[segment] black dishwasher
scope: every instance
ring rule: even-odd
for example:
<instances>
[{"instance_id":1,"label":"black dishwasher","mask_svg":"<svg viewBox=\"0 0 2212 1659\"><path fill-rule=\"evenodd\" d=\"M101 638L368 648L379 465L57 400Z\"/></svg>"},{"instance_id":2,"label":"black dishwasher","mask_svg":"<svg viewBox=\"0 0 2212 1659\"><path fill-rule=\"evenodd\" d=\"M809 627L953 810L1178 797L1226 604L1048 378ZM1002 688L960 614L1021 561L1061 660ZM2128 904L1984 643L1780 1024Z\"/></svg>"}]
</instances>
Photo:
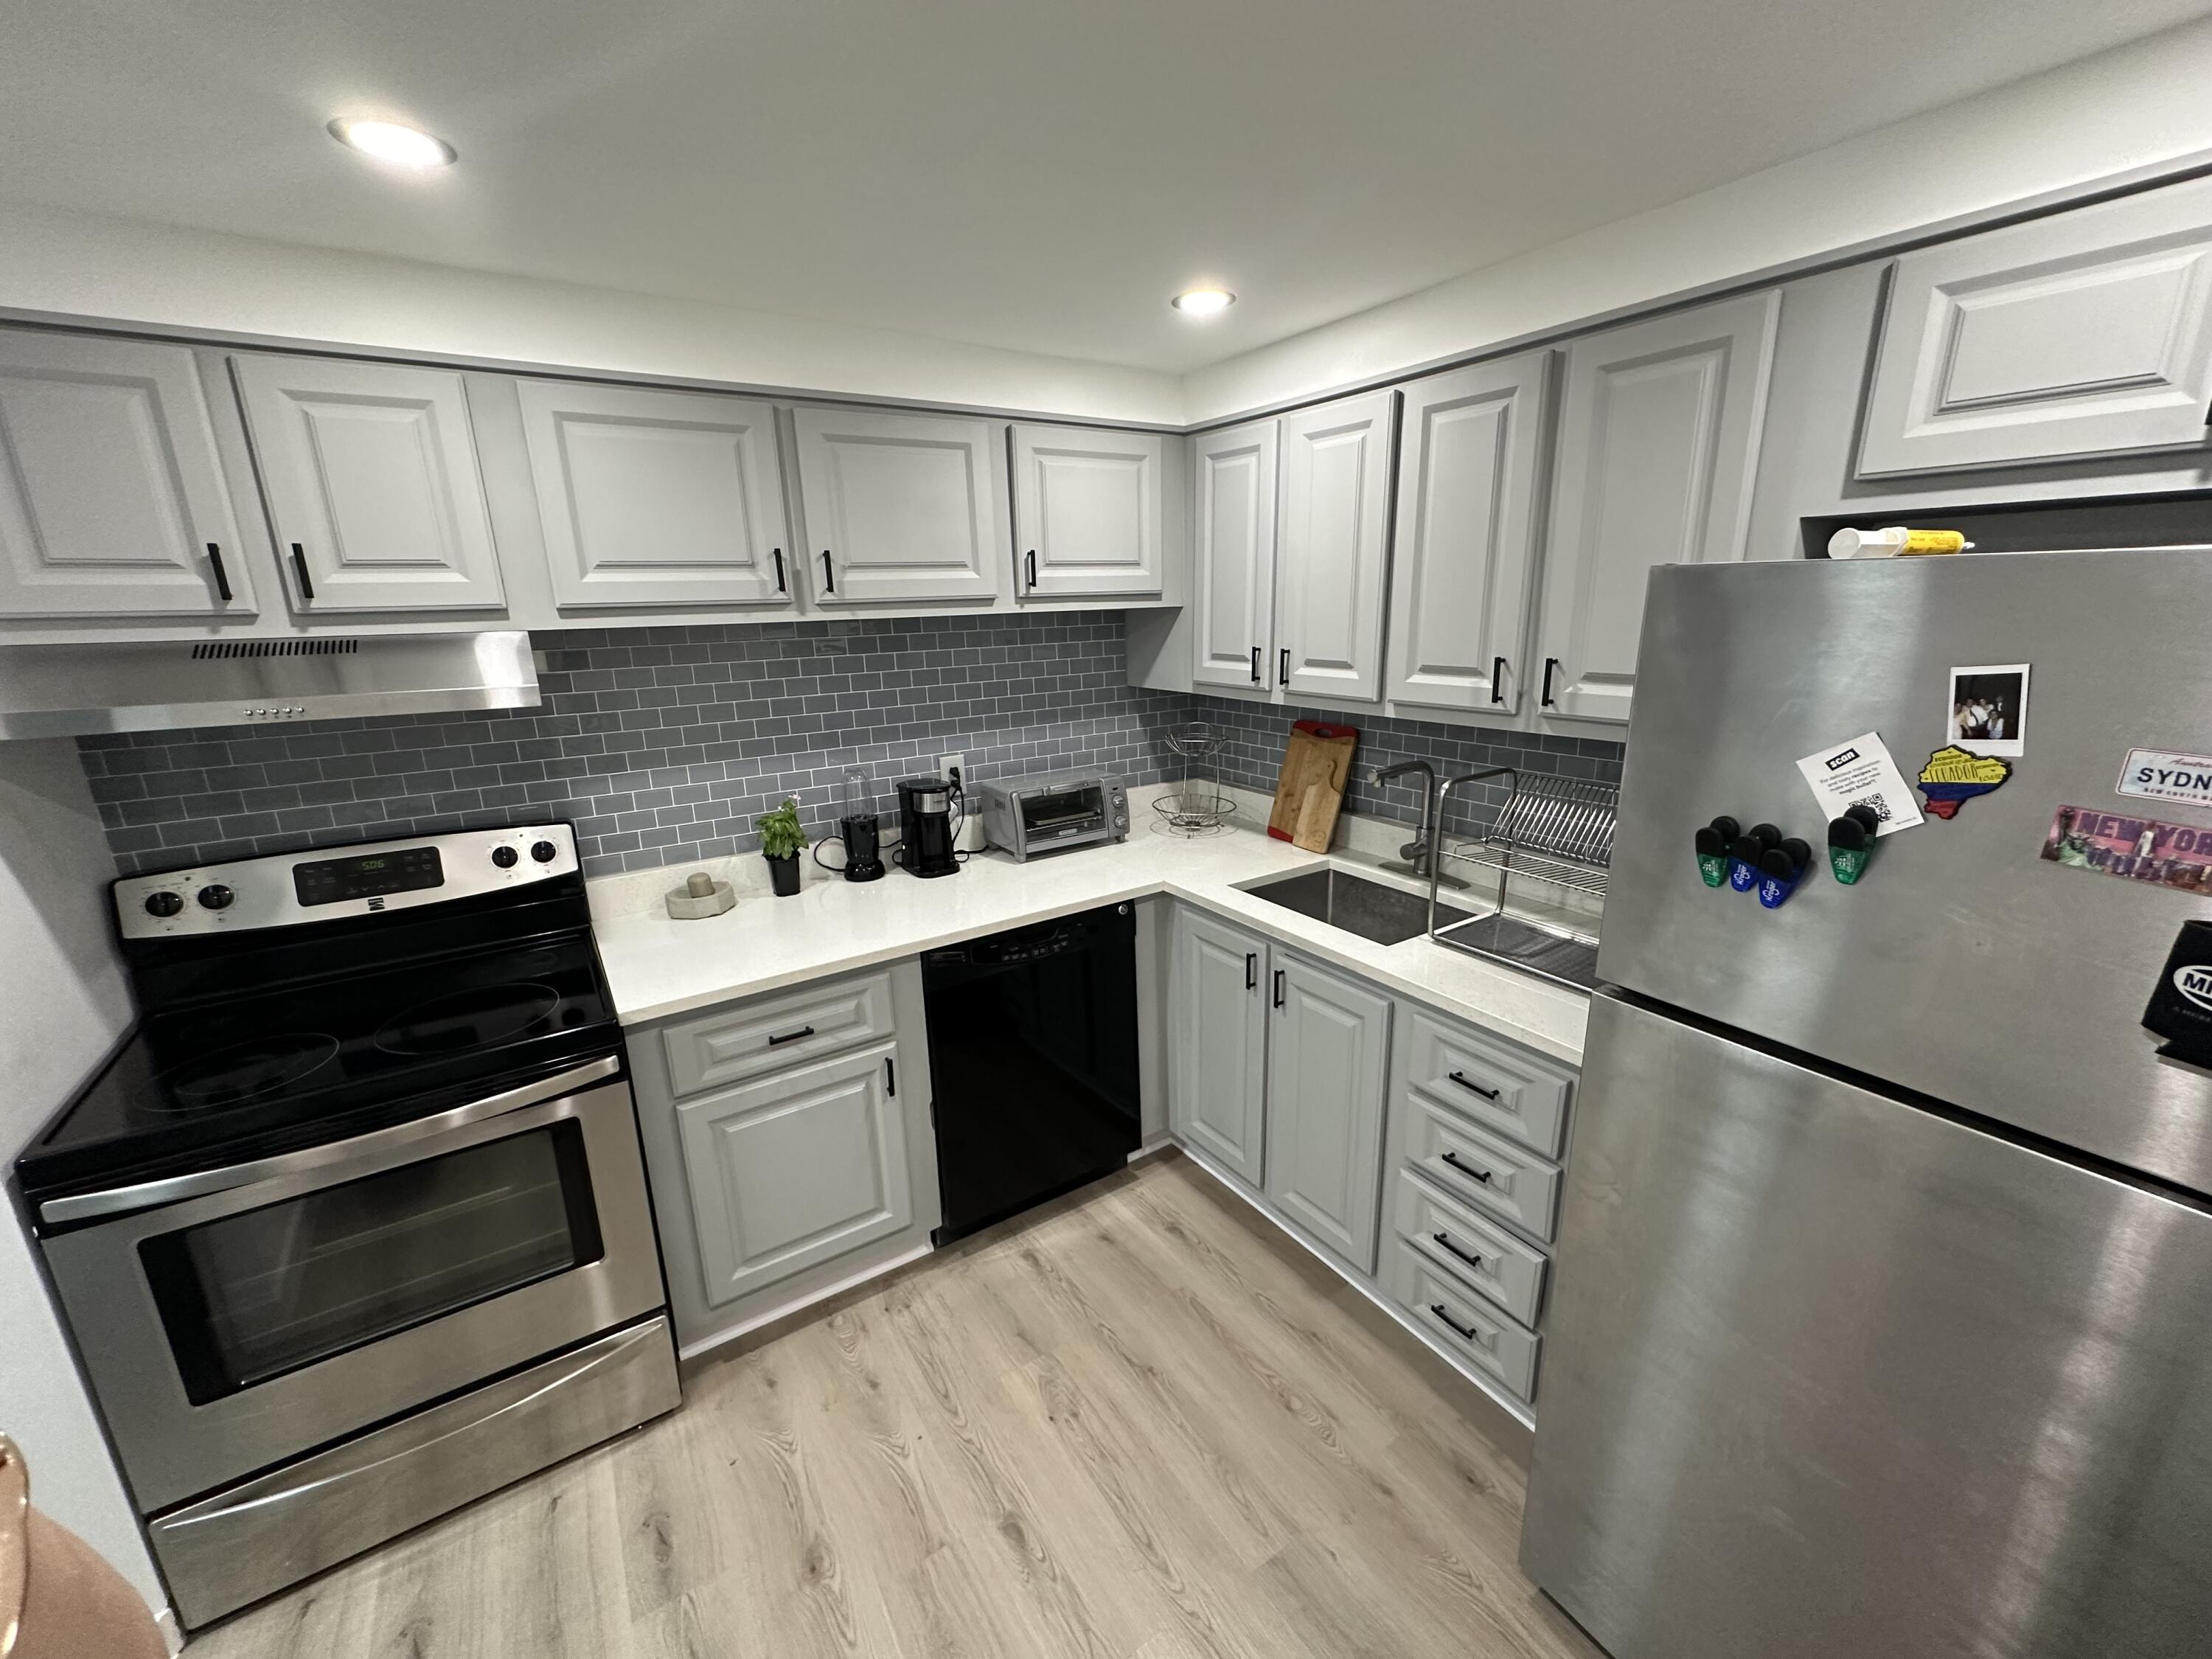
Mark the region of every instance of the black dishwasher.
<instances>
[{"instance_id":1,"label":"black dishwasher","mask_svg":"<svg viewBox=\"0 0 2212 1659\"><path fill-rule=\"evenodd\" d=\"M958 1238L1125 1166L1140 1136L1133 904L1122 902L922 954L921 957L942 1206L937 1243Z\"/></svg>"}]
</instances>

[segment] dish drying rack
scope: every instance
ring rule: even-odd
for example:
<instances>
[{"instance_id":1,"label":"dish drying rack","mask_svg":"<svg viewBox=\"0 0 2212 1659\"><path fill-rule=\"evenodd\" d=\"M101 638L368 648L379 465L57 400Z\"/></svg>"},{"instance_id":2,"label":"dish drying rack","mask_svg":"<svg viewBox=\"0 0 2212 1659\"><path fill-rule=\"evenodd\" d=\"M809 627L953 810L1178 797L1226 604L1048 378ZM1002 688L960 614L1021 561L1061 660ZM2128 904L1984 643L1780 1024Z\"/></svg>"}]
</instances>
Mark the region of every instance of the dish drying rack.
<instances>
[{"instance_id":1,"label":"dish drying rack","mask_svg":"<svg viewBox=\"0 0 2212 1659\"><path fill-rule=\"evenodd\" d=\"M1163 735L1168 747L1184 760L1183 777L1178 787L1154 799L1153 807L1167 832L1193 836L1221 832L1236 810L1234 801L1221 788L1217 775L1210 781L1200 775L1213 763L1227 739L1202 720L1174 728Z\"/></svg>"},{"instance_id":2,"label":"dish drying rack","mask_svg":"<svg viewBox=\"0 0 2212 1659\"><path fill-rule=\"evenodd\" d=\"M1595 937L1594 930L1505 915L1509 884L1516 875L1601 900L1606 894L1619 808L1619 785L1550 775L1522 775L1513 768L1494 768L1447 781L1437 790L1433 843L1439 852L1431 861L1430 938L1438 944L1586 989L1594 981ZM1452 790L1498 777L1511 780L1508 799L1486 828L1455 848L1447 842L1442 820ZM1437 891L1448 859L1497 872L1495 899L1491 910L1439 924Z\"/></svg>"}]
</instances>

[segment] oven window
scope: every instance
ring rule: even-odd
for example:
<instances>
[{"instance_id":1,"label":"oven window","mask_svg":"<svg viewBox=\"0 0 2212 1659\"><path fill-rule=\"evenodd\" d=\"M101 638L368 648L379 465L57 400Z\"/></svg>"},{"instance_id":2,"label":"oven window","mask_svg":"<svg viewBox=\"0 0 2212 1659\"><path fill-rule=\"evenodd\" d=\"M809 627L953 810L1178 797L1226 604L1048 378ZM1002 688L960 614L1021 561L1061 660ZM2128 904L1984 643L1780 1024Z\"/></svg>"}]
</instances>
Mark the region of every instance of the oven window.
<instances>
[{"instance_id":1,"label":"oven window","mask_svg":"<svg viewBox=\"0 0 2212 1659\"><path fill-rule=\"evenodd\" d=\"M1027 834L1035 838L1044 839L1098 826L1103 822L1098 789L1094 786L1080 786L1023 796L1022 814Z\"/></svg>"},{"instance_id":2,"label":"oven window","mask_svg":"<svg viewBox=\"0 0 2212 1659\"><path fill-rule=\"evenodd\" d=\"M139 1251L189 1398L197 1406L599 1258L601 1249L580 1124L570 1119L143 1241Z\"/></svg>"}]
</instances>

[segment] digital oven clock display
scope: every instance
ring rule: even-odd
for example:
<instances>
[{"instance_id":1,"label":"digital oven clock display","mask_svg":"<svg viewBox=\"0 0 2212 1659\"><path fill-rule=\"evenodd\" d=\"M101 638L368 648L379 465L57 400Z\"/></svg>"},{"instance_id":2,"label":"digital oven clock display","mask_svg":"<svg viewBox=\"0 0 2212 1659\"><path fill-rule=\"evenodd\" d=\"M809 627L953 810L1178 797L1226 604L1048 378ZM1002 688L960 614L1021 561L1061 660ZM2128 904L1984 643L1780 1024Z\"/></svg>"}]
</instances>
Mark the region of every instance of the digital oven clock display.
<instances>
[{"instance_id":1,"label":"digital oven clock display","mask_svg":"<svg viewBox=\"0 0 2212 1659\"><path fill-rule=\"evenodd\" d=\"M392 853L297 864L292 870L296 900L303 908L441 886L443 878L440 852L433 846Z\"/></svg>"}]
</instances>

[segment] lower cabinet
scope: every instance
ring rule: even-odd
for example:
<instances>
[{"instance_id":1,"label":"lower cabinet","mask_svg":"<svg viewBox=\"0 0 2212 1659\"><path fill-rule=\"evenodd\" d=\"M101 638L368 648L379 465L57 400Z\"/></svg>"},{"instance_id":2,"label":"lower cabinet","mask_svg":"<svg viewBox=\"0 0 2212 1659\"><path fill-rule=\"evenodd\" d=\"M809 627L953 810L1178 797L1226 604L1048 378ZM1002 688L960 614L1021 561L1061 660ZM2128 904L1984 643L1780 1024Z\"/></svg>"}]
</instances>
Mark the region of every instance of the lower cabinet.
<instances>
[{"instance_id":1,"label":"lower cabinet","mask_svg":"<svg viewBox=\"0 0 2212 1659\"><path fill-rule=\"evenodd\" d=\"M1170 1127L1180 1138L1255 1188L1262 1180L1266 1108L1267 1022L1271 948L1266 939L1185 907L1176 913L1170 992L1174 1017Z\"/></svg>"},{"instance_id":2,"label":"lower cabinet","mask_svg":"<svg viewBox=\"0 0 2212 1659\"><path fill-rule=\"evenodd\" d=\"M1391 1004L1387 996L1284 952L1273 971L1273 993L1269 1040L1268 1141L1265 1191L1276 1206L1302 1227L1364 1272L1374 1268Z\"/></svg>"}]
</instances>

